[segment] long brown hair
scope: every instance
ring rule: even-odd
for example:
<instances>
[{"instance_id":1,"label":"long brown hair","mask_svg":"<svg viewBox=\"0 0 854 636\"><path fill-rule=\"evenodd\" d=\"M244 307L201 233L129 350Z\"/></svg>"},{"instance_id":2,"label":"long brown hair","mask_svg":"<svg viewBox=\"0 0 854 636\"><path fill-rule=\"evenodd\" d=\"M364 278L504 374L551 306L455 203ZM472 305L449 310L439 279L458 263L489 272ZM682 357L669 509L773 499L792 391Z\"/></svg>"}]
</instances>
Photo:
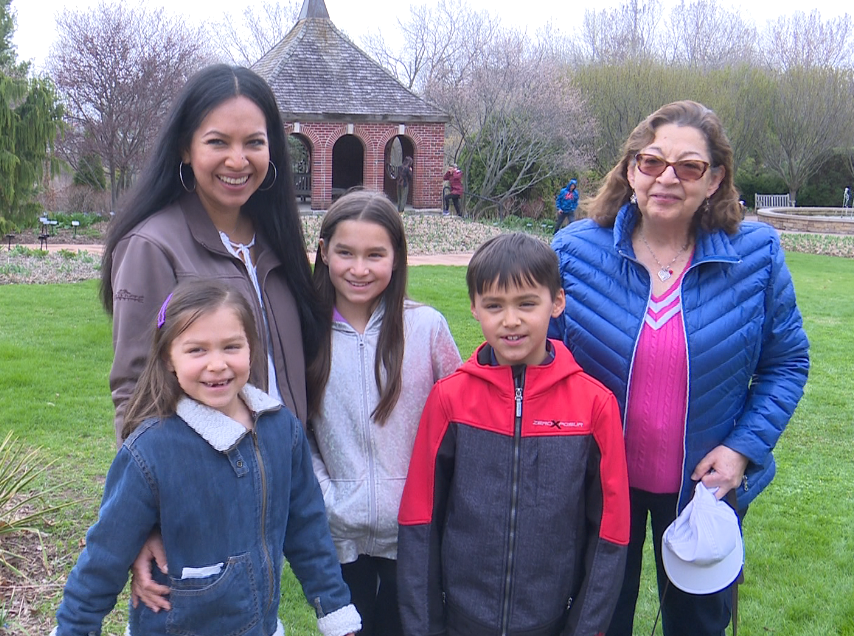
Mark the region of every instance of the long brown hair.
<instances>
[{"instance_id":1,"label":"long brown hair","mask_svg":"<svg viewBox=\"0 0 854 636\"><path fill-rule=\"evenodd\" d=\"M657 129L663 125L670 124L695 128L705 137L710 154L712 169L724 169L724 175L719 187L709 199L709 207L701 206L694 216L694 225L709 232L721 229L730 234L736 233L742 217L738 194L733 181L733 151L720 120L714 112L701 104L690 100L684 100L665 105L650 115L634 129L623 146L622 157L614 168L609 171L596 195L581 202L581 208L602 227L613 227L618 211L629 201L633 191L627 177L628 170L635 160L635 156L655 139Z\"/></svg>"},{"instance_id":2,"label":"long brown hair","mask_svg":"<svg viewBox=\"0 0 854 636\"><path fill-rule=\"evenodd\" d=\"M177 285L159 313L157 323L151 327L154 331L152 349L142 373L127 406L121 438L125 439L146 419L152 417L161 419L174 414L179 400L184 395L175 375L167 367L172 343L198 319L225 306L234 309L244 329L249 345L251 364L261 350L252 311L247 301L236 289L216 280L195 279L183 281Z\"/></svg>"},{"instance_id":3,"label":"long brown hair","mask_svg":"<svg viewBox=\"0 0 854 636\"><path fill-rule=\"evenodd\" d=\"M384 425L400 397L404 346L404 302L406 298L407 272L407 248L403 224L395 205L382 193L362 190L349 192L332 204L323 219L319 236L328 246L338 225L343 221L356 220L374 223L386 230L394 252L393 270L390 282L382 294L384 309L374 366L375 380L380 393L379 402L371 415L379 423ZM318 346L319 352L308 366L306 375L309 395L309 418L318 414L329 378L331 362L331 323ZM331 316L335 302L335 289L330 279L328 267L323 261L320 244L317 251L313 276L315 287L325 310Z\"/></svg>"}]
</instances>

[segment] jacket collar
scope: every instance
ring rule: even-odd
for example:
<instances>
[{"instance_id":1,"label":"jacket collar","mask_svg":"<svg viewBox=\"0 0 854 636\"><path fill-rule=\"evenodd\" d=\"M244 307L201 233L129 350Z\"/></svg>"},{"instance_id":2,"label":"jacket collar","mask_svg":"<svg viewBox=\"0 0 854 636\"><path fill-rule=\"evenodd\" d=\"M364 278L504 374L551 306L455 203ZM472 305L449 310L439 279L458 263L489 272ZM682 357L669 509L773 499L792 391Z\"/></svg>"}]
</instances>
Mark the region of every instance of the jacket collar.
<instances>
[{"instance_id":1,"label":"jacket collar","mask_svg":"<svg viewBox=\"0 0 854 636\"><path fill-rule=\"evenodd\" d=\"M582 372L581 368L567 348L559 340L550 340L554 355L548 363L534 366L527 366L525 371L526 383L526 390L530 396L548 391L553 388L554 384L571 375ZM488 343L483 343L458 370L467 373L497 387L500 392L512 394L514 390L513 379L513 367L503 365L495 366L490 362L491 349Z\"/></svg>"},{"instance_id":2,"label":"jacket collar","mask_svg":"<svg viewBox=\"0 0 854 636\"><path fill-rule=\"evenodd\" d=\"M704 262L720 262L737 263L741 260L739 255L734 248L729 236L721 229L710 233L698 229L696 237L692 266ZM632 235L640 216L636 204L627 203L618 212L615 222L613 236L615 250L624 256L635 258L635 254L632 246Z\"/></svg>"},{"instance_id":3,"label":"jacket collar","mask_svg":"<svg viewBox=\"0 0 854 636\"><path fill-rule=\"evenodd\" d=\"M196 193L192 192L182 195L179 202L190 232L195 241L207 249L227 257L231 257L222 243L219 233Z\"/></svg>"},{"instance_id":4,"label":"jacket collar","mask_svg":"<svg viewBox=\"0 0 854 636\"><path fill-rule=\"evenodd\" d=\"M208 250L228 258L237 258L230 254L223 244L219 233L198 196L195 192L183 194L178 202L183 213L190 232L194 240ZM255 267L262 271L262 259L264 262L263 271L268 271L280 265L279 261L274 252L270 249L265 236L256 231L256 250Z\"/></svg>"},{"instance_id":5,"label":"jacket collar","mask_svg":"<svg viewBox=\"0 0 854 636\"><path fill-rule=\"evenodd\" d=\"M182 419L211 446L219 452L227 452L239 443L248 431L244 426L217 410L200 403L185 396L179 400L176 410L177 415ZM279 409L281 405L277 400L251 385L246 384L239 394L256 419L262 413Z\"/></svg>"},{"instance_id":6,"label":"jacket collar","mask_svg":"<svg viewBox=\"0 0 854 636\"><path fill-rule=\"evenodd\" d=\"M375 332L379 333L381 327L385 309L384 300L381 300L370 317L364 331L364 335ZM351 333L356 333L355 329L345 321L333 320L332 326L334 330Z\"/></svg>"}]
</instances>

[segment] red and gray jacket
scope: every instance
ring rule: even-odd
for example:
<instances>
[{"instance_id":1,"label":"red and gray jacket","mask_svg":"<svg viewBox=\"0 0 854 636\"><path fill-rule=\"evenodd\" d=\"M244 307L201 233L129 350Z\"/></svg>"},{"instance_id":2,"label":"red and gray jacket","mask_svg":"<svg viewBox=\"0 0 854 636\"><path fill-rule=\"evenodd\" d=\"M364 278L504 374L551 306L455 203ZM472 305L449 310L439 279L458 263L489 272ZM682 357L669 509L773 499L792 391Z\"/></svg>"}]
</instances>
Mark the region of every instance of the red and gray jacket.
<instances>
[{"instance_id":1,"label":"red and gray jacket","mask_svg":"<svg viewBox=\"0 0 854 636\"><path fill-rule=\"evenodd\" d=\"M606 632L619 593L629 535L628 481L618 403L608 389L583 372L564 345L552 340L556 358L545 365L520 368L490 365L490 347L483 344L457 372L435 384L422 415L399 512L398 581L401 614L406 636L451 635L592 636Z\"/></svg>"}]
</instances>

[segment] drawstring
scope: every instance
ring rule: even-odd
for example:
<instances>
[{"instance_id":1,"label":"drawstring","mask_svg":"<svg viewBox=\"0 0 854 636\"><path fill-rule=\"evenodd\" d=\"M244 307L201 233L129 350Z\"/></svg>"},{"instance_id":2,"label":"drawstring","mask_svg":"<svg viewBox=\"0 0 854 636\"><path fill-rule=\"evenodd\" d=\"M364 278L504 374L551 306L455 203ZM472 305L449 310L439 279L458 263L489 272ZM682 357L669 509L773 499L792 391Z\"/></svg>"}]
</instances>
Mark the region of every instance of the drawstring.
<instances>
[{"instance_id":1,"label":"drawstring","mask_svg":"<svg viewBox=\"0 0 854 636\"><path fill-rule=\"evenodd\" d=\"M220 232L221 240L228 251L245 265L246 269L260 302L261 302L261 291L254 263L252 261L250 250L255 244L255 235L246 245L232 241L224 232Z\"/></svg>"},{"instance_id":2,"label":"drawstring","mask_svg":"<svg viewBox=\"0 0 854 636\"><path fill-rule=\"evenodd\" d=\"M255 237L254 234L250 242L246 245L232 241L225 233L220 232L222 238L224 239L223 243L232 255L238 258L246 265L251 267L252 265L250 250L255 244Z\"/></svg>"}]
</instances>

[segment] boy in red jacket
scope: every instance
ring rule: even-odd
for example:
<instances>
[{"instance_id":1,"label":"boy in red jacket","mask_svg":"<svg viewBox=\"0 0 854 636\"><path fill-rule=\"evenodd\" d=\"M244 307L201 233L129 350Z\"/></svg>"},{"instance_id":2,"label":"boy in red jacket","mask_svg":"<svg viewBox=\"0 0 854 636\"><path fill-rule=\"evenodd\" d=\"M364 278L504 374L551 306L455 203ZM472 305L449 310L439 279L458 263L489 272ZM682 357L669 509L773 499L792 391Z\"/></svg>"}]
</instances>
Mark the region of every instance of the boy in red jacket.
<instances>
[{"instance_id":1,"label":"boy in red jacket","mask_svg":"<svg viewBox=\"0 0 854 636\"><path fill-rule=\"evenodd\" d=\"M421 419L399 513L398 581L401 615L406 635L526 636L597 635L606 631L620 590L629 535L628 484L620 416L616 400L605 387L582 371L562 342L546 339L550 319L563 313L564 301L555 253L540 241L526 234L509 234L490 239L477 250L468 268L467 280L473 316L481 325L486 341L458 371L434 385Z\"/></svg>"}]
</instances>

